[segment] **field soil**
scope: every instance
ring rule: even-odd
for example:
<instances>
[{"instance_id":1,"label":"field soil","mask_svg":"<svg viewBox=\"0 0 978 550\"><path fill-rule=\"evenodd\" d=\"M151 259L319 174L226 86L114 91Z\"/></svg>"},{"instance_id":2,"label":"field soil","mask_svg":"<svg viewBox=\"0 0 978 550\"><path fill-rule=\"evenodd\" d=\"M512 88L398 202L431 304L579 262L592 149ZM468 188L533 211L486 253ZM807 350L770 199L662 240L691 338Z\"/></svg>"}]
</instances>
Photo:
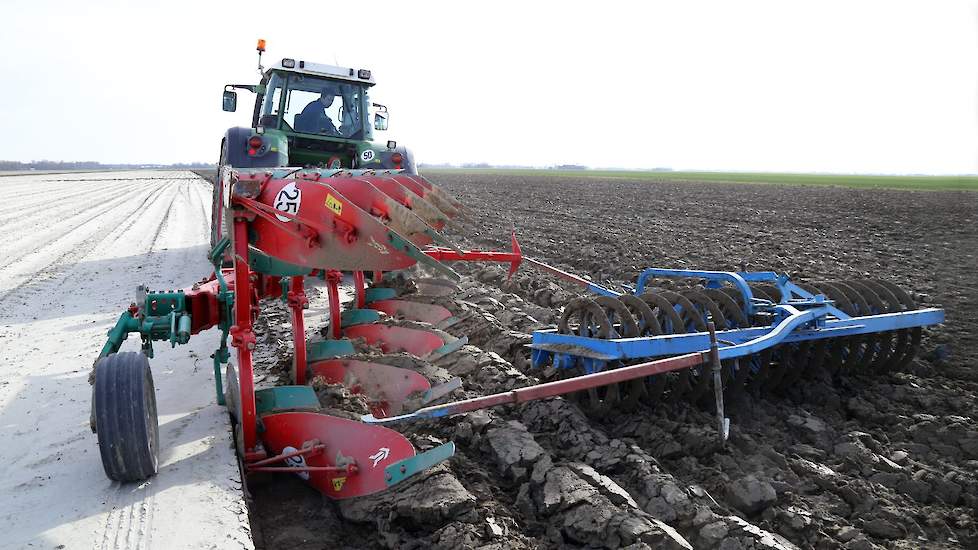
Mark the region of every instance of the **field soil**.
<instances>
[{"instance_id":1,"label":"field soil","mask_svg":"<svg viewBox=\"0 0 978 550\"><path fill-rule=\"evenodd\" d=\"M227 432L227 413L215 400L210 354L218 346L218 334L203 334L176 350L158 342L152 363L159 415L160 451L159 474L140 484L114 484L103 473L97 439L88 426L92 389L87 378L109 330L136 295L136 286L144 283L155 289L181 289L213 271L206 258L212 186L189 171L116 171L98 173L34 174L0 178L5 200L0 206L0 406L0 549L44 549L249 548L253 547L237 463ZM139 338L129 338L122 351L139 351Z\"/></svg>"},{"instance_id":2,"label":"field soil","mask_svg":"<svg viewBox=\"0 0 978 550\"><path fill-rule=\"evenodd\" d=\"M918 358L902 371L877 374L810 372L798 384L775 393L746 392L727 399L732 434L725 447L719 444L710 406L666 399L628 409L599 410L569 396L397 427L421 450L451 439L458 447L453 459L383 494L333 503L296 479L253 478L249 484L256 545L266 548L716 548L727 550L758 548L978 548L978 367L975 353L978 295L973 275L978 251L978 195L968 192L924 192L793 186L443 174L430 178L466 203L469 219L462 230L448 235L465 247L508 249L510 229L515 226L525 254L619 289L647 266L733 270L777 270L799 281L863 278L886 279L910 291L920 305L945 307L947 324L926 331ZM473 397L532 384L554 376L553 369L531 369L525 347L533 330L554 326L564 304L581 292L526 267L510 282L503 266L455 265L464 277L451 294L440 297L416 270L386 279L407 299L443 304L461 320L446 331L470 344L433 363L360 349L373 360L419 370L435 382L461 376L464 386L453 398ZM259 326L261 369L269 383L283 377L291 358L286 312L270 303ZM313 286L307 325L312 340L325 322L325 291ZM322 405L353 415L363 405L321 391Z\"/></svg>"}]
</instances>

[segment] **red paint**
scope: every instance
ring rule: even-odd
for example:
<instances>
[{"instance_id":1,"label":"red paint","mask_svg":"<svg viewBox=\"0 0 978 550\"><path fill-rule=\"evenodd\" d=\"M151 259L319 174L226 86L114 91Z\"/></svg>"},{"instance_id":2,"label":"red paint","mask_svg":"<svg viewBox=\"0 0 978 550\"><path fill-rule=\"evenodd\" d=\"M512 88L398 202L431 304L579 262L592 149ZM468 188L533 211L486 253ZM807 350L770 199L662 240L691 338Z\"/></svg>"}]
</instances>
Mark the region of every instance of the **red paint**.
<instances>
[{"instance_id":1,"label":"red paint","mask_svg":"<svg viewBox=\"0 0 978 550\"><path fill-rule=\"evenodd\" d=\"M370 303L370 308L379 311L383 312L395 318L401 318L409 320L425 322L434 325L452 317L452 313L447 309L439 305L408 301L390 299L392 300L376 300Z\"/></svg>"},{"instance_id":2,"label":"red paint","mask_svg":"<svg viewBox=\"0 0 978 550\"><path fill-rule=\"evenodd\" d=\"M353 276L355 285L356 297L356 307L360 309L364 308L366 304L365 295L365 284L363 271L354 271Z\"/></svg>"},{"instance_id":3,"label":"red paint","mask_svg":"<svg viewBox=\"0 0 978 550\"><path fill-rule=\"evenodd\" d=\"M306 381L306 344L304 328L303 310L308 307L308 299L304 293L303 276L295 276L290 278L289 291L287 295L287 299L291 314L294 345L293 368L293 379L297 385L304 385Z\"/></svg>"},{"instance_id":4,"label":"red paint","mask_svg":"<svg viewBox=\"0 0 978 550\"><path fill-rule=\"evenodd\" d=\"M547 398L588 389L687 368L705 363L709 358L709 352L698 352L601 372L558 381L521 388L507 392L424 408L416 412L420 414L427 413L426 417L435 411L442 411L438 416L452 415L512 403L520 403Z\"/></svg>"},{"instance_id":5,"label":"red paint","mask_svg":"<svg viewBox=\"0 0 978 550\"><path fill-rule=\"evenodd\" d=\"M238 361L240 398L242 417L239 422L243 433L243 444L245 453L257 451L257 422L253 375L252 354L256 339L252 327L252 317L253 311L250 268L248 264L248 225L245 219L236 216L233 222L234 278L236 291L234 304L235 324L230 328L231 345L237 349Z\"/></svg>"},{"instance_id":6,"label":"red paint","mask_svg":"<svg viewBox=\"0 0 978 550\"><path fill-rule=\"evenodd\" d=\"M411 370L378 363L346 359L331 359L313 362L308 366L312 376L325 378L329 384L342 384L355 394L361 394L366 397L372 414L379 418L399 414L403 408L404 403L412 396L425 392L431 388L430 382L422 375Z\"/></svg>"},{"instance_id":7,"label":"red paint","mask_svg":"<svg viewBox=\"0 0 978 550\"><path fill-rule=\"evenodd\" d=\"M432 239L423 232L427 227L423 220L404 211L405 206L386 194L370 183L361 179L339 178L330 178L328 182L329 186L337 191L352 202L360 209L368 213L418 246L423 246L433 243Z\"/></svg>"},{"instance_id":8,"label":"red paint","mask_svg":"<svg viewBox=\"0 0 978 550\"><path fill-rule=\"evenodd\" d=\"M326 278L330 315L330 334L333 339L341 339L341 310L338 287L342 279L342 272L335 270L326 270Z\"/></svg>"},{"instance_id":9,"label":"red paint","mask_svg":"<svg viewBox=\"0 0 978 550\"><path fill-rule=\"evenodd\" d=\"M397 462L415 456L415 450L406 438L393 430L346 419L308 412L288 412L262 416L265 429L262 435L265 445L271 453L280 454L286 446L298 449L318 443L324 446L324 451L303 457L309 476L309 483L332 499L344 499L371 494L387 489L384 468ZM355 465L355 472L348 468Z\"/></svg>"},{"instance_id":10,"label":"red paint","mask_svg":"<svg viewBox=\"0 0 978 550\"><path fill-rule=\"evenodd\" d=\"M417 262L401 250L393 248L389 243L389 229L383 224L327 183L325 179L321 181L279 179L267 181L257 201L235 196L234 202L253 212L256 216L250 227L256 238L252 245L275 258L311 269L370 270L396 270L412 266ZM296 215L277 210L271 206L282 188L293 183L301 192L301 202ZM275 217L280 216L289 221L282 221Z\"/></svg>"},{"instance_id":11,"label":"red paint","mask_svg":"<svg viewBox=\"0 0 978 550\"><path fill-rule=\"evenodd\" d=\"M423 357L446 344L441 337L432 332L425 330L380 324L367 324L347 327L343 333L349 338L363 338L371 345L377 345L386 353L395 353L399 351L405 351L419 357Z\"/></svg>"}]
</instances>

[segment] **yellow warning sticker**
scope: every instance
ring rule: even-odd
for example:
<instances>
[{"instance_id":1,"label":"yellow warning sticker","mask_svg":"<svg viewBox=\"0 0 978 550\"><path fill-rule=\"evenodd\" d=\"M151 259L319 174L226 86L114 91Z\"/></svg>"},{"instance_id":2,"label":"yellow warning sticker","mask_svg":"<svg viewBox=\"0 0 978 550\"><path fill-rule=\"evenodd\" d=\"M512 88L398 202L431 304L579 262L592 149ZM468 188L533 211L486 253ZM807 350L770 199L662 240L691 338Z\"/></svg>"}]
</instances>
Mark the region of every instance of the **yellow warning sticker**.
<instances>
[{"instance_id":1,"label":"yellow warning sticker","mask_svg":"<svg viewBox=\"0 0 978 550\"><path fill-rule=\"evenodd\" d=\"M334 491L340 492L347 478L345 477L338 477L333 479L332 480L332 484Z\"/></svg>"},{"instance_id":2,"label":"yellow warning sticker","mask_svg":"<svg viewBox=\"0 0 978 550\"><path fill-rule=\"evenodd\" d=\"M337 215L341 215L342 211L342 203L331 194L328 193L325 201L325 205Z\"/></svg>"}]
</instances>

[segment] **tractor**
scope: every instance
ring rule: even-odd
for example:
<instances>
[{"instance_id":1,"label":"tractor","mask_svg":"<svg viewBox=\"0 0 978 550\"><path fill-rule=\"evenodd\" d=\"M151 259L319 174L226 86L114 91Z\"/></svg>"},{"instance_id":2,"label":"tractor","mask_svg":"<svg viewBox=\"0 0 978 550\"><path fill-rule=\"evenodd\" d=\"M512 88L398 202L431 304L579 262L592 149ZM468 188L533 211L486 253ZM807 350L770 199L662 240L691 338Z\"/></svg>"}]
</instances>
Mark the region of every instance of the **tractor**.
<instances>
[{"instance_id":1,"label":"tractor","mask_svg":"<svg viewBox=\"0 0 978 550\"><path fill-rule=\"evenodd\" d=\"M262 79L258 84L227 84L224 89L222 107L227 112L237 111L237 88L256 94L251 126L229 128L222 138L218 166L230 166L242 169L288 167L316 167L334 169L392 169L418 176L417 166L410 150L392 140L376 142L374 133L388 130L389 113L386 106L370 102L369 91L376 83L371 70L348 68L288 58L281 59L265 71L261 64L261 56L265 49L265 40L259 40L257 48ZM215 246L224 234L221 186L215 186L212 214L211 246Z\"/></svg>"}]
</instances>

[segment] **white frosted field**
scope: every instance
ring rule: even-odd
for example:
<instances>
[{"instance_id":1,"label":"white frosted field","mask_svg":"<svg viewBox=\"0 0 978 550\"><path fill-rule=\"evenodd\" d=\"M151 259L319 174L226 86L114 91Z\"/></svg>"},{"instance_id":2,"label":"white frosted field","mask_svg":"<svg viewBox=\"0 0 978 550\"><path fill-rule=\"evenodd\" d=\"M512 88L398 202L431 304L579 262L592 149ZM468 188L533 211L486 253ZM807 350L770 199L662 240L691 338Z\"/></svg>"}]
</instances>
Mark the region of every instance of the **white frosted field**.
<instances>
[{"instance_id":1,"label":"white frosted field","mask_svg":"<svg viewBox=\"0 0 978 550\"><path fill-rule=\"evenodd\" d=\"M210 354L216 349L219 334L215 331L194 336L190 344L171 349L168 343L157 342L151 363L157 394L160 430L160 474L141 484L119 484L104 477L96 436L89 429L91 389L87 377L109 329L132 300L138 283L165 290L185 287L212 271L206 260L212 185L190 172L136 171L124 172L46 174L0 177L4 200L0 207L0 466L0 548L253 548L235 454L231 446L225 409L216 403ZM138 336L129 338L122 350L139 350Z\"/></svg>"}]
</instances>

